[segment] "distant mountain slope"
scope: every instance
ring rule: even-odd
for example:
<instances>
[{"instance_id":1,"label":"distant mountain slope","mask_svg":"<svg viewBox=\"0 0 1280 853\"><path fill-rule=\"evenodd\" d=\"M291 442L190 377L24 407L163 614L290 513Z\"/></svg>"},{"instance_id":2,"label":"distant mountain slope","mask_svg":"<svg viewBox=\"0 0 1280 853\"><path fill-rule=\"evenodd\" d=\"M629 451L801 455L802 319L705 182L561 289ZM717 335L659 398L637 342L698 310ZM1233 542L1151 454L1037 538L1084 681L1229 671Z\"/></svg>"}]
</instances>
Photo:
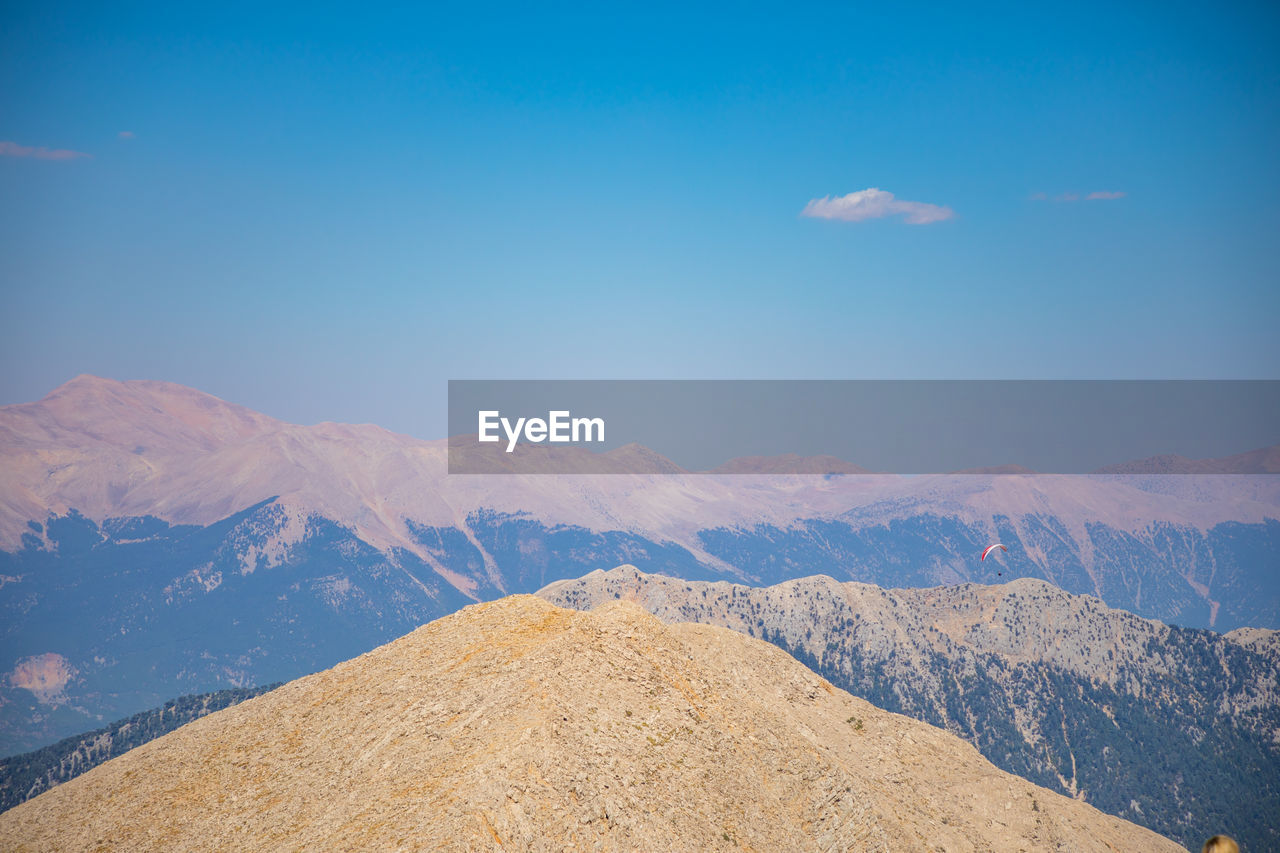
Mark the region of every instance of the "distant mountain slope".
<instances>
[{"instance_id":1,"label":"distant mountain slope","mask_svg":"<svg viewBox=\"0 0 1280 853\"><path fill-rule=\"evenodd\" d=\"M634 601L662 619L718 625L775 642L839 686L882 707L943 727L971 742L999 767L1165 834L1193 847L1224 827L1255 849L1280 848L1280 701L1280 647L1273 642L1275 632L1240 631L1225 637L1205 631L1175 628L1108 608L1096 599L1070 595L1044 582L1025 579L998 586L963 585L928 589L888 589L816 576L761 589L648 575L626 566L552 584L538 594L555 604L585 609L618 599Z\"/></svg>"},{"instance_id":2,"label":"distant mountain slope","mask_svg":"<svg viewBox=\"0 0 1280 853\"><path fill-rule=\"evenodd\" d=\"M1190 459L1176 455L1162 455L1100 468L1097 473L1104 474L1166 474L1171 473L1188 474L1233 475L1280 474L1280 446L1273 446L1217 459Z\"/></svg>"},{"instance_id":3,"label":"distant mountain slope","mask_svg":"<svg viewBox=\"0 0 1280 853\"><path fill-rule=\"evenodd\" d=\"M213 693L181 697L166 703L161 707L137 714L100 729L66 739L31 753L0 759L0 812L7 810L45 791L71 780L104 762L176 729L193 720L274 689L279 684L250 688L224 690Z\"/></svg>"},{"instance_id":4,"label":"distant mountain slope","mask_svg":"<svg viewBox=\"0 0 1280 853\"><path fill-rule=\"evenodd\" d=\"M204 848L213 839L230 850L439 848L443 849L830 850L898 851L933 847L1003 851L1177 851L1178 846L1154 833L999 771L952 734L882 710L838 690L777 649L734 632L701 625L664 625L635 606L621 602L590 614L561 609L533 597L518 596L464 609L368 654L184 726L1 815L0 832L14 850Z\"/></svg>"},{"instance_id":5,"label":"distant mountain slope","mask_svg":"<svg viewBox=\"0 0 1280 853\"><path fill-rule=\"evenodd\" d=\"M753 495L737 477L725 482L702 476L447 476L446 440L422 441L371 425L323 424L303 426L281 422L183 386L160 382L117 381L81 375L38 402L0 408L0 543L7 551L21 546L29 523L76 510L92 520L151 515L172 523L208 525L273 497L289 507L348 525L362 540L382 550L398 547L417 553L421 547L405 523L449 527L479 508L501 513L531 512L552 523L571 523L595 530L676 528L699 508L697 524L735 524L746 520L784 523L800 515L846 508L849 502L819 480L796 477L785 481L793 494L780 501L778 491ZM474 588L473 578L450 578L465 592Z\"/></svg>"},{"instance_id":6,"label":"distant mountain slope","mask_svg":"<svg viewBox=\"0 0 1280 853\"><path fill-rule=\"evenodd\" d=\"M0 686L0 755L24 751L160 704L171 696L287 680L356 655L465 604L468 600L409 553L385 555L328 519L295 515L277 502L265 502L209 527L172 526L155 518L108 521L100 526L76 513L50 522L43 532L51 547L24 552L6 566L0 553L0 572L24 578L0 587L0 646L13 668ZM286 548L272 548L273 537L293 526L306 531Z\"/></svg>"},{"instance_id":7,"label":"distant mountain slope","mask_svg":"<svg viewBox=\"0 0 1280 853\"><path fill-rule=\"evenodd\" d=\"M174 524L209 525L268 499L348 526L360 539L383 551L401 547L431 562L406 522L428 527L455 526L472 513L525 514L550 526L567 524L595 531L625 530L679 543L699 554L698 530L768 525L783 528L799 520L837 518L853 512L880 522L932 512L992 530L992 519L1003 516L1017 522L1022 514L1053 514L1077 541L1092 521L1130 532L1160 520L1204 531L1224 522L1255 524L1280 517L1280 477L1165 477L1065 476L823 476L777 472L797 468L823 473L861 468L827 458L774 457L731 460L726 466L756 474L633 476L447 476L446 441L423 441L368 425L290 425L177 384L80 376L36 402L0 408L0 548L16 550L33 534L27 525L75 510L93 520L151 515ZM475 591L472 577L446 575L463 593ZM714 556L698 554L714 566Z\"/></svg>"},{"instance_id":8,"label":"distant mountain slope","mask_svg":"<svg viewBox=\"0 0 1280 853\"><path fill-rule=\"evenodd\" d=\"M879 475L448 476L445 441L421 441L367 425L290 425L185 387L159 382L119 382L87 376L74 379L37 403L0 407L0 754L24 751L154 706L171 696L288 679L334 664L472 601L488 600L623 563L684 578L766 584L817 574L896 587L1034 577L1165 622L1224 629L1280 626L1280 477ZM979 563L981 549L998 539L1009 553ZM754 460L753 470L771 469L769 460Z\"/></svg>"}]
</instances>

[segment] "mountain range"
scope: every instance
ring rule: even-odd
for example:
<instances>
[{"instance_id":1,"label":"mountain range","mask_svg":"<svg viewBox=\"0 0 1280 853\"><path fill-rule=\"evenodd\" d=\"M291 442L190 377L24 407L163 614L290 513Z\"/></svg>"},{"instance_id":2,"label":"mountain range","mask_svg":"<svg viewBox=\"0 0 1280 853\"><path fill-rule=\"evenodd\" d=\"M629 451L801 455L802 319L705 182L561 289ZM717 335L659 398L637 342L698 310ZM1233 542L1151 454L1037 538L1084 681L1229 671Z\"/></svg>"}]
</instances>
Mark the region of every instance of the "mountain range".
<instances>
[{"instance_id":1,"label":"mountain range","mask_svg":"<svg viewBox=\"0 0 1280 853\"><path fill-rule=\"evenodd\" d=\"M287 680L357 655L459 607L622 564L687 579L763 585L816 574L892 587L993 583L1029 576L1165 623L1224 629L1280 627L1280 479L1274 476L1121 474L1086 476L994 474L912 477L850 473L776 474L810 463L741 459L730 474L449 476L447 440L423 441L369 425L291 425L180 385L82 376L38 402L0 407L0 754L31 749L187 694ZM976 555L994 540L1009 551L979 563Z\"/></svg>"},{"instance_id":2,"label":"mountain range","mask_svg":"<svg viewBox=\"0 0 1280 853\"><path fill-rule=\"evenodd\" d=\"M712 624L771 641L841 688L884 708L942 727L971 743L999 768L1152 829L1192 847L1226 826L1249 849L1280 849L1280 644L1280 632L1246 629L1221 635L1205 630L1173 627L1110 608L1094 597L1071 595L1040 580L1022 579L993 587L970 584L924 589L891 589L815 576L761 588L648 575L626 566L552 584L538 594L557 605L588 609L617 600L634 602L665 621Z\"/></svg>"},{"instance_id":3,"label":"mountain range","mask_svg":"<svg viewBox=\"0 0 1280 853\"><path fill-rule=\"evenodd\" d=\"M928 590L892 590L816 576L763 589L642 574L626 566L548 585L538 596L557 604L585 610L620 600L634 602L668 622L696 621L767 639L850 693L947 730L970 742L998 767L1156 831L1194 848L1200 839L1226 826L1250 850L1276 847L1280 769L1280 632L1243 628L1223 636L1208 631L1165 626L1026 578L996 588L970 585ZM0 763L0 812L203 715L262 693L262 689L239 689L182 698L100 729Z\"/></svg>"},{"instance_id":4,"label":"mountain range","mask_svg":"<svg viewBox=\"0 0 1280 853\"><path fill-rule=\"evenodd\" d=\"M0 835L12 850L133 849L481 849L809 850L1176 851L1180 846L1143 828L1001 771L952 734L899 715L887 713L834 687L777 648L726 629L692 624L665 625L630 602L612 602L589 614L563 609L528 595L463 609L350 661L194 721L0 815Z\"/></svg>"}]
</instances>

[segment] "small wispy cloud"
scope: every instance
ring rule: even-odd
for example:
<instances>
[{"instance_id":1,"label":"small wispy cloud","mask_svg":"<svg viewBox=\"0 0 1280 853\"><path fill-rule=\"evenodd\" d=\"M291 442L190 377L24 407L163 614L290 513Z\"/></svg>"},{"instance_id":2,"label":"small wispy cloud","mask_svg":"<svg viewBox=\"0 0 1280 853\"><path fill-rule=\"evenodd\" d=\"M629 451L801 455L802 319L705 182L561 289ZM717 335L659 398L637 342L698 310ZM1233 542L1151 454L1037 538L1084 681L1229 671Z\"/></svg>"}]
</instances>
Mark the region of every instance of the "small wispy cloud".
<instances>
[{"instance_id":1,"label":"small wispy cloud","mask_svg":"<svg viewBox=\"0 0 1280 853\"><path fill-rule=\"evenodd\" d=\"M1051 198L1044 192L1036 192L1029 196L1029 200L1034 201L1075 202L1082 200L1088 201L1113 200L1124 198L1127 194L1122 191L1093 191L1083 195L1076 192L1065 192Z\"/></svg>"},{"instance_id":2,"label":"small wispy cloud","mask_svg":"<svg viewBox=\"0 0 1280 853\"><path fill-rule=\"evenodd\" d=\"M86 153L67 149L50 149L42 146L38 147L26 146L10 141L0 141L0 156L19 157L48 160L69 160L81 158L87 158L93 156Z\"/></svg>"},{"instance_id":3,"label":"small wispy cloud","mask_svg":"<svg viewBox=\"0 0 1280 853\"><path fill-rule=\"evenodd\" d=\"M117 135L119 139L124 140L130 140L135 138L135 132L127 130L119 131Z\"/></svg>"},{"instance_id":4,"label":"small wispy cloud","mask_svg":"<svg viewBox=\"0 0 1280 853\"><path fill-rule=\"evenodd\" d=\"M809 201L800 214L805 217L852 222L899 216L908 224L918 225L935 223L955 217L954 211L948 207L922 202L899 200L891 193L874 187L837 197L829 196Z\"/></svg>"}]
</instances>

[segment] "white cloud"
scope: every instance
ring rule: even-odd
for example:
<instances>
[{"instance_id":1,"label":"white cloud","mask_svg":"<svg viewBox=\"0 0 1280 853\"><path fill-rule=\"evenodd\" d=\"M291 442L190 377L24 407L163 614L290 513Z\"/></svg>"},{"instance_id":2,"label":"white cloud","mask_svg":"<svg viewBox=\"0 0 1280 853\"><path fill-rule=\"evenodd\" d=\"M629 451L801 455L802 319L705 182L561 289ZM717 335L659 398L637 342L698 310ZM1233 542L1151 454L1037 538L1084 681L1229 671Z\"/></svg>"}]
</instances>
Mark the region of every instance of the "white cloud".
<instances>
[{"instance_id":1,"label":"white cloud","mask_svg":"<svg viewBox=\"0 0 1280 853\"><path fill-rule=\"evenodd\" d=\"M135 132L127 130L123 130L118 132L118 138L122 140L127 140L135 138Z\"/></svg>"},{"instance_id":2,"label":"white cloud","mask_svg":"<svg viewBox=\"0 0 1280 853\"><path fill-rule=\"evenodd\" d=\"M0 141L0 156L19 157L49 160L69 160L90 157L91 155L77 151L65 149L51 149L41 146L37 147L21 145L12 141Z\"/></svg>"},{"instance_id":3,"label":"white cloud","mask_svg":"<svg viewBox=\"0 0 1280 853\"><path fill-rule=\"evenodd\" d=\"M1065 192L1052 198L1053 202L1076 202L1082 200L1090 201L1101 200L1113 200L1126 197L1126 193L1122 191L1093 191L1083 196L1076 192ZM1047 194L1043 192L1037 192L1028 197L1033 201L1045 201L1050 200Z\"/></svg>"},{"instance_id":4,"label":"white cloud","mask_svg":"<svg viewBox=\"0 0 1280 853\"><path fill-rule=\"evenodd\" d=\"M800 214L806 217L856 222L902 215L906 223L916 225L933 223L949 219L955 215L953 210L947 207L928 203L898 200L892 193L875 188L870 188L838 197L827 197L810 200Z\"/></svg>"}]
</instances>

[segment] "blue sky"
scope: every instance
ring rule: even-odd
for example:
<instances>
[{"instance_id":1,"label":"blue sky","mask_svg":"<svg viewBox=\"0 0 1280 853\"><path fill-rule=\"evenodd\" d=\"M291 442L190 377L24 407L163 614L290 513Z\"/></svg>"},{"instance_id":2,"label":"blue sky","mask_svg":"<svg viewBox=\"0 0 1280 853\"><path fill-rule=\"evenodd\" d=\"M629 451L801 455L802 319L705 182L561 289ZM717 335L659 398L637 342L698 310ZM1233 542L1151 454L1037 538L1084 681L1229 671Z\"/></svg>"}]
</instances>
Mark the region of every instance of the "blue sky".
<instances>
[{"instance_id":1,"label":"blue sky","mask_svg":"<svg viewBox=\"0 0 1280 853\"><path fill-rule=\"evenodd\" d=\"M495 5L386 11L373 6L129 5L123 9L14 2L0 10L0 365L0 403L35 399L77 373L178 381L292 421L369 421L426 438L442 435L447 378L1276 378L1280 370L1275 320L1280 308L1280 12L1270 3L750 5L610 5L609 10ZM801 216L808 203L874 188L951 213L930 224L908 224L902 214L851 221Z\"/></svg>"}]
</instances>

